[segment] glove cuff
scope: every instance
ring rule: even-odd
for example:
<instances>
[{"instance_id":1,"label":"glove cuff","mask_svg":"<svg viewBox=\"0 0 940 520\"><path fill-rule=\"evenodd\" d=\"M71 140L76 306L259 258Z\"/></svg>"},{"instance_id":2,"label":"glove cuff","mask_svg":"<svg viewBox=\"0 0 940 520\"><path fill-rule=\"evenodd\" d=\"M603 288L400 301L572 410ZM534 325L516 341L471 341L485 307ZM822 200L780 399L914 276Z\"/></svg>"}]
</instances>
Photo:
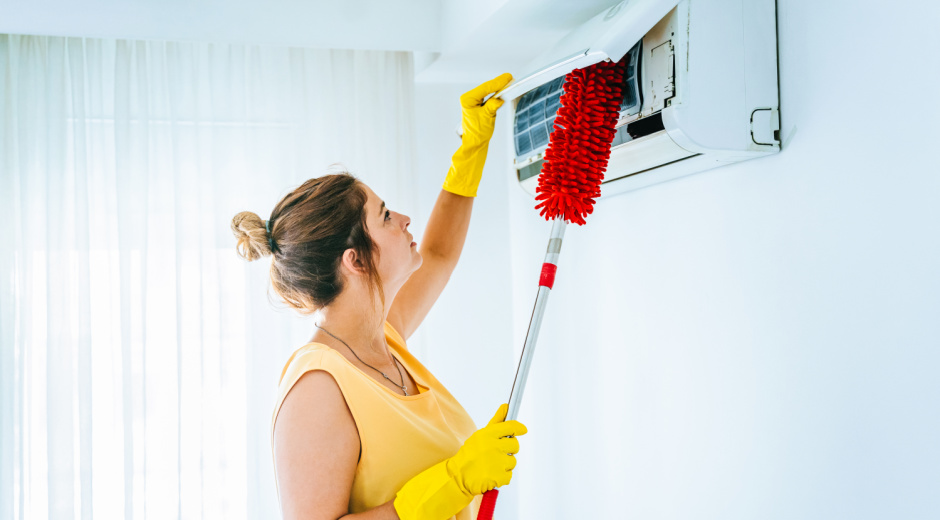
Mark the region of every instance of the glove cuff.
<instances>
[{"instance_id":1,"label":"glove cuff","mask_svg":"<svg viewBox=\"0 0 940 520\"><path fill-rule=\"evenodd\" d=\"M466 197L475 197L481 178L488 150L488 141L472 145L462 144L452 157L451 165L442 188L446 191Z\"/></svg>"},{"instance_id":2,"label":"glove cuff","mask_svg":"<svg viewBox=\"0 0 940 520\"><path fill-rule=\"evenodd\" d=\"M394 507L401 520L445 520L454 516L472 502L473 496L462 491L455 480L446 469L446 459L419 474L407 482L398 492L394 501Z\"/></svg>"}]
</instances>

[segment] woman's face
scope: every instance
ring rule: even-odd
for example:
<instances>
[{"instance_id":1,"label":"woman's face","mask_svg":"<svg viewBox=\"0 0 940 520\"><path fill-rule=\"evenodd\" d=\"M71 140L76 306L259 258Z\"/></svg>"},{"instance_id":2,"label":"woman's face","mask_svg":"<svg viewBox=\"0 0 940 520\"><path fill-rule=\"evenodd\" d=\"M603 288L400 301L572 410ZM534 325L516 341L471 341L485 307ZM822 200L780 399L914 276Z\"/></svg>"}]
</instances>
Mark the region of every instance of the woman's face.
<instances>
[{"instance_id":1,"label":"woman's face","mask_svg":"<svg viewBox=\"0 0 940 520\"><path fill-rule=\"evenodd\" d=\"M368 196L366 205L368 233L379 249L376 266L385 285L402 284L415 271L421 266L423 260L412 235L407 229L411 221L409 217L391 210L367 185L362 185Z\"/></svg>"}]
</instances>

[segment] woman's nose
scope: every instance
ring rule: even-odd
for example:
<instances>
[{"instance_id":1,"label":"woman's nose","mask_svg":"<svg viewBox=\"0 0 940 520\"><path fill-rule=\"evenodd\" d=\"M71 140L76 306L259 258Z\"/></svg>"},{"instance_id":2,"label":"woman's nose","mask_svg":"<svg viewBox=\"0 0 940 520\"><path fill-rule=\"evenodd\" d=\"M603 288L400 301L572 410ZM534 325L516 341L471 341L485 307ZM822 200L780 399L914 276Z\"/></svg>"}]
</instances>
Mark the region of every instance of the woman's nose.
<instances>
[{"instance_id":1,"label":"woman's nose","mask_svg":"<svg viewBox=\"0 0 940 520\"><path fill-rule=\"evenodd\" d=\"M403 220L404 224L404 228L408 229L407 228L409 224L410 226L411 221L410 217L407 216L402 214L401 216Z\"/></svg>"}]
</instances>

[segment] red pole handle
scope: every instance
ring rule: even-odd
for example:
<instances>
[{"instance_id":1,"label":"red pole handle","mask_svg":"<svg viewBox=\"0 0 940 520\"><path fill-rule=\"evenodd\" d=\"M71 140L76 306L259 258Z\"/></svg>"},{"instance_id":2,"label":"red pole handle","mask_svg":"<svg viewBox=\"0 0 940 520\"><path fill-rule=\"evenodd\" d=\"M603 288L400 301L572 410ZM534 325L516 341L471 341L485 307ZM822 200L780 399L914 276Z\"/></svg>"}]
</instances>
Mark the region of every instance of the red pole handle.
<instances>
[{"instance_id":1,"label":"red pole handle","mask_svg":"<svg viewBox=\"0 0 940 520\"><path fill-rule=\"evenodd\" d=\"M492 520L494 510L498 494L498 489L494 488L484 493L480 509L478 515L477 520Z\"/></svg>"}]
</instances>

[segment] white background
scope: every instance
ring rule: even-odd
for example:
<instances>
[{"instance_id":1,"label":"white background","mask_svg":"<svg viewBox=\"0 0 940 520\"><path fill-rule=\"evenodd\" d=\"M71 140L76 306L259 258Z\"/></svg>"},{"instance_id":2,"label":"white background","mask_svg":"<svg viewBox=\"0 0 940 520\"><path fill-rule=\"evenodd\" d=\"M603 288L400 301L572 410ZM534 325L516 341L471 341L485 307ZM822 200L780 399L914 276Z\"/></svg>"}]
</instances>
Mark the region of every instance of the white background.
<instances>
[{"instance_id":1,"label":"white background","mask_svg":"<svg viewBox=\"0 0 940 520\"><path fill-rule=\"evenodd\" d=\"M940 517L940 246L940 170L934 162L940 116L939 7L927 2L874 3L779 0L778 25L782 153L600 200L585 227L569 227L520 418L527 426L512 485L502 491L496 514L505 518L812 519L924 519ZM529 317L549 229L512 177L509 121L502 116L492 145L464 254L448 288L413 341L413 349L482 426L506 399ZM529 50L514 55L508 28L558 35L611 2L594 2L580 14L559 0L533 7L534 2L487 2L468 20L467 9L451 2L427 4L438 11L416 28L386 16L387 35L430 31L428 43L374 43L375 48L406 48L432 64L417 71L416 106L419 194L411 213L418 238L457 144L458 94L506 70L521 76ZM151 16L143 34L86 34L125 37L198 37L201 24L185 22L190 33L173 32L186 16ZM74 35L75 28L57 33L5 25L1 31ZM75 16L44 16L26 13L22 19L73 21ZM507 19L512 9L529 10L529 16ZM270 377L275 382L281 365L273 362ZM184 6L160 3L163 10L184 10ZM225 37L252 41L251 33ZM273 499L273 489L258 492Z\"/></svg>"}]
</instances>

